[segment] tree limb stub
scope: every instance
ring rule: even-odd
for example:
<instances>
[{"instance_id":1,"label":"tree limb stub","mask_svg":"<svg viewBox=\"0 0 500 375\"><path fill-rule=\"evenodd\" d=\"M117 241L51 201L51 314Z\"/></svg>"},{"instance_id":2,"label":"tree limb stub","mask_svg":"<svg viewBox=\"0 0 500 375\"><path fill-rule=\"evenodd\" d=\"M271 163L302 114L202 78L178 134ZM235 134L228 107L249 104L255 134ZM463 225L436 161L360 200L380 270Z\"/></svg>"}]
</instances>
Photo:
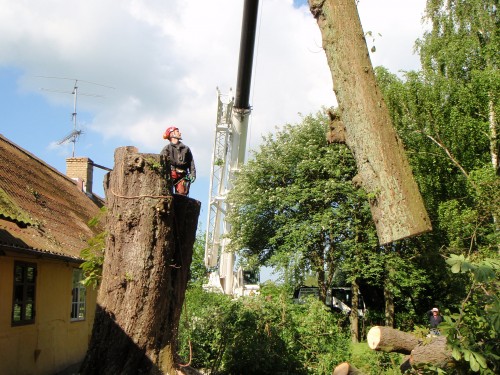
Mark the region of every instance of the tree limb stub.
<instances>
[{"instance_id":1,"label":"tree limb stub","mask_svg":"<svg viewBox=\"0 0 500 375\"><path fill-rule=\"evenodd\" d=\"M389 112L376 82L357 9L355 0L309 0L311 12L316 19L322 34L323 46L331 72L342 121L346 129L346 142L354 155L358 169L358 180L369 195L372 214L376 227L380 244L384 244L430 231L432 227L416 183L414 179L401 142L393 127Z\"/></svg>"},{"instance_id":2,"label":"tree limb stub","mask_svg":"<svg viewBox=\"0 0 500 375\"><path fill-rule=\"evenodd\" d=\"M361 372L355 367L347 362L343 362L335 367L335 368L332 375L363 375L363 373Z\"/></svg>"}]
</instances>

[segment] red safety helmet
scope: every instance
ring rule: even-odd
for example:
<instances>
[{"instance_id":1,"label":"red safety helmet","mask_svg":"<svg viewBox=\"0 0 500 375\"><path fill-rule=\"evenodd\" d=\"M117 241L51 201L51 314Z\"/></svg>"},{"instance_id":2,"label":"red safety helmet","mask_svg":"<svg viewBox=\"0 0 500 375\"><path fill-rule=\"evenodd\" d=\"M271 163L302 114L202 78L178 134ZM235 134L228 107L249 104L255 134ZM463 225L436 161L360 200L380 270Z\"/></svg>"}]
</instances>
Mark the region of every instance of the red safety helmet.
<instances>
[{"instance_id":1,"label":"red safety helmet","mask_svg":"<svg viewBox=\"0 0 500 375\"><path fill-rule=\"evenodd\" d=\"M170 134L175 131L178 130L180 130L176 127L172 126L167 128L163 135L163 139L170 139Z\"/></svg>"}]
</instances>

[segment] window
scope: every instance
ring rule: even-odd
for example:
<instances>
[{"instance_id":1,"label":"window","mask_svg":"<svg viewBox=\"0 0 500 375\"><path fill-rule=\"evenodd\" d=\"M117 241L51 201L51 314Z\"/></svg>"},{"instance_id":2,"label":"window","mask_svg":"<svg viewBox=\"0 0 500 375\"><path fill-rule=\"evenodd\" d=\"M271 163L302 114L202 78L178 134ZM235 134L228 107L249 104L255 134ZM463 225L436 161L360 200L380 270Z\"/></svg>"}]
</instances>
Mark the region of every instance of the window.
<instances>
[{"instance_id":1,"label":"window","mask_svg":"<svg viewBox=\"0 0 500 375\"><path fill-rule=\"evenodd\" d=\"M72 285L72 292L71 315L71 321L85 320L86 304L86 287L82 284L83 276L83 270L74 268L73 270Z\"/></svg>"},{"instance_id":2,"label":"window","mask_svg":"<svg viewBox=\"0 0 500 375\"><path fill-rule=\"evenodd\" d=\"M14 267L13 299L12 322L13 325L18 325L34 323L35 317L35 291L37 271L36 264L32 263L15 262Z\"/></svg>"}]
</instances>

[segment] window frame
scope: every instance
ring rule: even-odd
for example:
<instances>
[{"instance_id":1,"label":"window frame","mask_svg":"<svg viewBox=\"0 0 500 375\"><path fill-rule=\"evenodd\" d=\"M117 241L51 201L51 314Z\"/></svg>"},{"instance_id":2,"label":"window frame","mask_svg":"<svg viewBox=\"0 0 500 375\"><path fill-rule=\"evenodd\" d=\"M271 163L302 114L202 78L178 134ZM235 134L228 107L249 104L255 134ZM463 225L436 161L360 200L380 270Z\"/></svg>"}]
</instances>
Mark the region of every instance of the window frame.
<instances>
[{"instance_id":1,"label":"window frame","mask_svg":"<svg viewBox=\"0 0 500 375\"><path fill-rule=\"evenodd\" d=\"M87 288L80 282L84 279L83 274L83 270L79 268L73 268L72 273L72 281L70 313L70 321L72 322L85 321L87 313L86 304Z\"/></svg>"},{"instance_id":2,"label":"window frame","mask_svg":"<svg viewBox=\"0 0 500 375\"><path fill-rule=\"evenodd\" d=\"M37 265L36 263L20 261L15 261L13 271L13 291L12 300L11 323L12 326L21 326L35 323L36 315L36 293L37 271ZM22 267L22 278L20 282L16 280L18 267ZM15 321L16 313L16 306L20 306L20 319ZM28 320L26 317L27 309L27 305L31 305L31 316ZM16 296L19 287L22 288L22 298L17 300ZM33 268L32 280L29 280L28 268ZM30 301L28 292L31 287L32 298Z\"/></svg>"}]
</instances>

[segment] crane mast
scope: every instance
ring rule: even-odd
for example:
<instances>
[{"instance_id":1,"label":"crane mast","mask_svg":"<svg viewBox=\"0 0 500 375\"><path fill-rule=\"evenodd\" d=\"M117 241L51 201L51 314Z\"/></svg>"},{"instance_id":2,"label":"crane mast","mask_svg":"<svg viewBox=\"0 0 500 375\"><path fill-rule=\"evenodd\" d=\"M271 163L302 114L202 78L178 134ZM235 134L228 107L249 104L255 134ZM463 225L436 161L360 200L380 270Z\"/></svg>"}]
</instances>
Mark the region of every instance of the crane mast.
<instances>
[{"instance_id":1,"label":"crane mast","mask_svg":"<svg viewBox=\"0 0 500 375\"><path fill-rule=\"evenodd\" d=\"M208 287L230 295L239 294L244 295L244 284L243 269L239 269L236 276L234 272L235 255L227 251L230 240L224 236L231 230L228 222L224 219L229 208L226 199L229 192L233 186L235 175L245 160L247 138L248 122L251 111L249 103L253 58L259 0L245 0L243 13L236 92L234 98L224 96L217 88L217 117L211 167L211 176L209 192L209 203L205 250L205 267L216 270L210 274Z\"/></svg>"}]
</instances>

